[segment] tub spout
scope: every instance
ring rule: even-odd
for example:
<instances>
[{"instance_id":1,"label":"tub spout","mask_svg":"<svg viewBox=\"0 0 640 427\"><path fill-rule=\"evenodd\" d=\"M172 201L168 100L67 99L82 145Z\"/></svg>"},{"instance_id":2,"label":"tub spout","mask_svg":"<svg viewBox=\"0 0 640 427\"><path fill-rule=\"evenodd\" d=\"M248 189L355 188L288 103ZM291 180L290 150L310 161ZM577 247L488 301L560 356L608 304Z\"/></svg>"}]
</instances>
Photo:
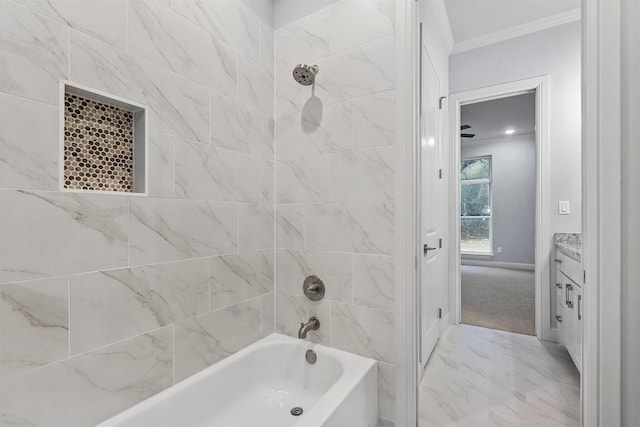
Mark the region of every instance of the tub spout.
<instances>
[{"instance_id":1,"label":"tub spout","mask_svg":"<svg viewBox=\"0 0 640 427\"><path fill-rule=\"evenodd\" d=\"M315 317L311 317L308 322L304 323L301 323L301 325L298 334L298 338L302 339L306 338L309 331L314 330L318 330L320 326L320 321Z\"/></svg>"}]
</instances>

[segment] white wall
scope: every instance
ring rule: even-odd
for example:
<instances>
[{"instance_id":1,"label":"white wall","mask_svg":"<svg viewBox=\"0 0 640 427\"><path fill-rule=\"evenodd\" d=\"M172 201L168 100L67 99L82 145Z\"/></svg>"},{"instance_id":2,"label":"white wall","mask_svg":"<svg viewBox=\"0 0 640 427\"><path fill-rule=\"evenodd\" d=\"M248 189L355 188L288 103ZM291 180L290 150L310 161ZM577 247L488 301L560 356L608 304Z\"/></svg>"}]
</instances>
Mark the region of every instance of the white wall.
<instances>
[{"instance_id":1,"label":"white wall","mask_svg":"<svg viewBox=\"0 0 640 427\"><path fill-rule=\"evenodd\" d=\"M640 148L639 140L640 130L640 30L635 19L640 15L640 3L636 1L626 0L622 2L622 69L621 78L622 100L622 274L622 314L621 324L622 360L621 366L622 390L622 426L640 426L640 406L637 401L640 394L640 365L636 362L640 351L640 277L640 222L637 217L640 212Z\"/></svg>"},{"instance_id":2,"label":"white wall","mask_svg":"<svg viewBox=\"0 0 640 427\"><path fill-rule=\"evenodd\" d=\"M477 142L463 143L461 149L461 159L490 155L492 156L492 182L493 258L482 257L483 260L501 262L535 264L535 231L536 153L535 134L528 134ZM497 252L498 246L502 247L502 254Z\"/></svg>"},{"instance_id":3,"label":"white wall","mask_svg":"<svg viewBox=\"0 0 640 427\"><path fill-rule=\"evenodd\" d=\"M568 24L454 55L450 57L450 92L454 93L544 75L550 75L551 121L550 143L551 215L551 233L560 232L581 232L581 121L581 27L579 21ZM571 201L571 215L565 216L558 215L556 203L561 200Z\"/></svg>"}]
</instances>

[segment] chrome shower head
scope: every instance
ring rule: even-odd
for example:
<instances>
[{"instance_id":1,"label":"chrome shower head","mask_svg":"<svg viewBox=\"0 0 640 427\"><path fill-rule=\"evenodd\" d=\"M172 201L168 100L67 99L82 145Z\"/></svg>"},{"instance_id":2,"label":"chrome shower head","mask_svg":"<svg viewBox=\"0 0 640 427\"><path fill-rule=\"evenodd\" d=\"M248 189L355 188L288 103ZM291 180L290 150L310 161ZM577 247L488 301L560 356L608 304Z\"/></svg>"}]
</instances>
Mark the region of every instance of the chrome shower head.
<instances>
[{"instance_id":1,"label":"chrome shower head","mask_svg":"<svg viewBox=\"0 0 640 427\"><path fill-rule=\"evenodd\" d=\"M319 71L319 69L317 65L310 66L305 64L298 64L294 69L292 74L295 80L300 84L306 86L313 85L315 82L315 78Z\"/></svg>"}]
</instances>

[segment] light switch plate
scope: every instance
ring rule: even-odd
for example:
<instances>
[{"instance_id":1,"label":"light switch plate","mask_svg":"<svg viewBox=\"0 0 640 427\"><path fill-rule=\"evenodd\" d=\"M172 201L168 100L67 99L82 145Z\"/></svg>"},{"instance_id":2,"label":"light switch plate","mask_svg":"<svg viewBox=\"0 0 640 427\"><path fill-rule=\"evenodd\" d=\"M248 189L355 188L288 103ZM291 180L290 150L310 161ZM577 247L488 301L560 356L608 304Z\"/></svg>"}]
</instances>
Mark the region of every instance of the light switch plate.
<instances>
[{"instance_id":1,"label":"light switch plate","mask_svg":"<svg viewBox=\"0 0 640 427\"><path fill-rule=\"evenodd\" d=\"M570 202L568 201L559 201L558 203L558 207L559 215L569 215L570 213Z\"/></svg>"}]
</instances>

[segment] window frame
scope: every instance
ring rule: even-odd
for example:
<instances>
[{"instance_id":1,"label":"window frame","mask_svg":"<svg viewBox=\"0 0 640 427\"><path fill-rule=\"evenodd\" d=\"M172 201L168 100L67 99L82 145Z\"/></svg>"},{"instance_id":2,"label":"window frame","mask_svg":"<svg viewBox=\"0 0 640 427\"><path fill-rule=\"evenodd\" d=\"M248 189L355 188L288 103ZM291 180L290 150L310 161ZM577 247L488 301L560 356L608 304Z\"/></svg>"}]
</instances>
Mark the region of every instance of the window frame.
<instances>
[{"instance_id":1,"label":"window frame","mask_svg":"<svg viewBox=\"0 0 640 427\"><path fill-rule=\"evenodd\" d=\"M483 184L489 184L489 203L490 215L478 216L463 216L461 211L460 219L462 225L462 220L469 219L489 219L489 251L471 251L462 249L462 239L460 239L460 251L461 255L480 256L494 256L493 247L493 187L492 183L493 179L493 168L492 155L484 155L480 156L475 156L460 159L460 168L459 172L461 175L462 169L462 162L472 160L485 159L489 159L489 178L471 179L465 180L460 175L460 195L462 196L462 185ZM459 203L462 204L462 198L461 196Z\"/></svg>"}]
</instances>

